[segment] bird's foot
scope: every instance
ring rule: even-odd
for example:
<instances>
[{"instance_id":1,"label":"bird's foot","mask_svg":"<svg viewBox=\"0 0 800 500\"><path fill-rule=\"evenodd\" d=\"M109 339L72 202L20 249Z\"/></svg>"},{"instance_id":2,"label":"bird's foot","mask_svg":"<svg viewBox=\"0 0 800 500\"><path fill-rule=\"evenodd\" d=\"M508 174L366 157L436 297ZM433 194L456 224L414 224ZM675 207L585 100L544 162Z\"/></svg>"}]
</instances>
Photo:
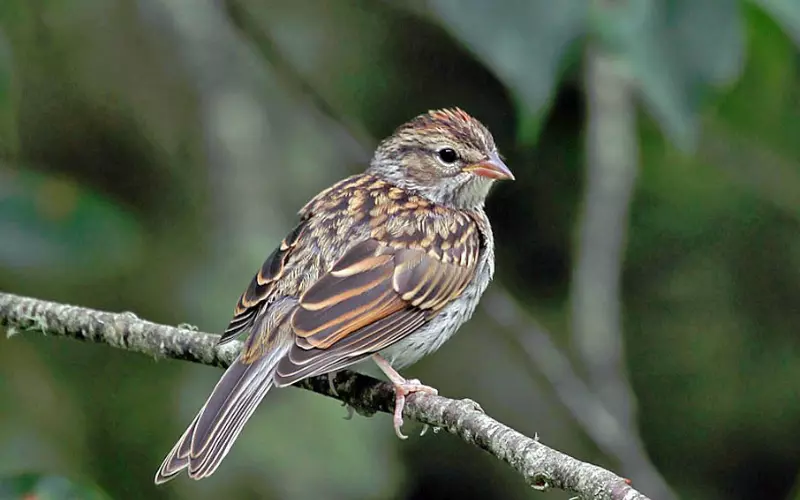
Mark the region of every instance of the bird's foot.
<instances>
[{"instance_id":1,"label":"bird's foot","mask_svg":"<svg viewBox=\"0 0 800 500\"><path fill-rule=\"evenodd\" d=\"M432 387L422 384L418 379L405 379L393 368L390 363L379 354L374 354L373 359L377 365L389 379L394 387L395 393L395 406L393 418L393 422L396 435L401 439L407 439L407 436L402 433L401 428L403 424L402 415L407 395L417 392L421 392L436 395L438 395L438 390ZM424 435L429 426L426 423L420 435Z\"/></svg>"},{"instance_id":2,"label":"bird's foot","mask_svg":"<svg viewBox=\"0 0 800 500\"><path fill-rule=\"evenodd\" d=\"M335 386L335 377L338 372L331 372L327 374L327 379L329 388L331 392L336 398L341 397L340 396Z\"/></svg>"},{"instance_id":3,"label":"bird's foot","mask_svg":"<svg viewBox=\"0 0 800 500\"><path fill-rule=\"evenodd\" d=\"M343 401L341 406L345 407L346 411L347 411L347 415L343 417L343 419L348 420L352 420L353 417L356 412L356 410L354 407Z\"/></svg>"},{"instance_id":4,"label":"bird's foot","mask_svg":"<svg viewBox=\"0 0 800 500\"><path fill-rule=\"evenodd\" d=\"M395 406L393 418L394 429L397 436L401 439L407 439L407 436L402 433L401 428L403 424L402 414L407 396L414 393L419 392L436 395L438 394L438 390L432 387L422 384L418 379L408 379L401 382L393 382L395 393ZM421 434L423 436L429 427L426 423Z\"/></svg>"},{"instance_id":5,"label":"bird's foot","mask_svg":"<svg viewBox=\"0 0 800 500\"><path fill-rule=\"evenodd\" d=\"M349 404L345 401L342 401L342 405L347 410L347 415L343 417L346 420L352 420L355 413L367 416L371 416L366 412L360 411L353 406ZM338 372L331 372L327 374L327 379L330 391L335 397L339 398L341 397L338 391L335 386L335 378Z\"/></svg>"}]
</instances>

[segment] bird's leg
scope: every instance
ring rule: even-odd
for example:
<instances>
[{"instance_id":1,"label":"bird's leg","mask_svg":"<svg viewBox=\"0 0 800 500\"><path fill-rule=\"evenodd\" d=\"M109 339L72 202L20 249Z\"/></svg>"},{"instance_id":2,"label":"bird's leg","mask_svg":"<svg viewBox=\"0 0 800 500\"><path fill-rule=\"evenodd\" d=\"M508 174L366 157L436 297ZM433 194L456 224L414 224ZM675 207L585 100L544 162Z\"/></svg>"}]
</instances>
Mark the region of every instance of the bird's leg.
<instances>
[{"instance_id":1,"label":"bird's leg","mask_svg":"<svg viewBox=\"0 0 800 500\"><path fill-rule=\"evenodd\" d=\"M327 374L327 379L330 391L331 391L334 396L339 397L339 394L336 388L334 383L336 372L330 372L328 373Z\"/></svg>"},{"instance_id":2,"label":"bird's leg","mask_svg":"<svg viewBox=\"0 0 800 500\"><path fill-rule=\"evenodd\" d=\"M329 388L333 395L340 398L340 396L335 386L334 381L335 377L338 372L328 372L327 377ZM346 408L347 412L347 416L343 417L346 420L351 420L355 412L355 409L345 401L342 401L342 406Z\"/></svg>"},{"instance_id":3,"label":"bird's leg","mask_svg":"<svg viewBox=\"0 0 800 500\"><path fill-rule=\"evenodd\" d=\"M402 412L405 404L406 396L416 392L422 392L437 395L439 390L423 384L418 379L406 379L399 374L380 354L373 354L373 359L377 365L389 379L394 386L395 392L395 407L393 419L394 427L397 436L402 439L407 439L407 436L402 433L401 428L403 424ZM426 425L422 432L424 434L428 426Z\"/></svg>"}]
</instances>

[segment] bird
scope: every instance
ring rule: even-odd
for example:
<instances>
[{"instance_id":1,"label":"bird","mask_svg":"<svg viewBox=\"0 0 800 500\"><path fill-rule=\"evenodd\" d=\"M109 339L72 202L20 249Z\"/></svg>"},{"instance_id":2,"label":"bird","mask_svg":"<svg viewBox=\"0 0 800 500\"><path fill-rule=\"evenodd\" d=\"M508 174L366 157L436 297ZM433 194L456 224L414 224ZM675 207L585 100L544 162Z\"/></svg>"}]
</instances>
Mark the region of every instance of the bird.
<instances>
[{"instance_id":1,"label":"bird","mask_svg":"<svg viewBox=\"0 0 800 500\"><path fill-rule=\"evenodd\" d=\"M494 274L494 236L483 206L494 181L515 179L498 152L493 136L482 123L458 107L427 111L404 123L378 145L366 171L337 182L314 197L299 212L299 222L268 257L239 298L230 323L218 341L221 345L247 333L241 352L223 374L199 412L162 463L155 476L155 484L165 483L186 468L191 479L203 479L216 471L254 411L271 388L289 386L308 377L331 374L371 358L391 382L395 391L394 431L404 440L402 413L407 395L418 392L435 394L439 391L414 379L406 379L397 372L440 348L472 314Z\"/></svg>"}]
</instances>

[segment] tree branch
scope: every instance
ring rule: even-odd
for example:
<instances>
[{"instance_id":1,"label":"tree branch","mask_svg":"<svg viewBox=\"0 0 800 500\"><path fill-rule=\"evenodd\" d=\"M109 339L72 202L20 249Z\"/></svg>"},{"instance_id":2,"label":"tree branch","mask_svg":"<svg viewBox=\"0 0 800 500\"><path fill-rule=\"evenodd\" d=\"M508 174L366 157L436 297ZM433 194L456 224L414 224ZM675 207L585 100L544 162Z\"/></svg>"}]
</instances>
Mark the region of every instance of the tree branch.
<instances>
[{"instance_id":1,"label":"tree branch","mask_svg":"<svg viewBox=\"0 0 800 500\"><path fill-rule=\"evenodd\" d=\"M556 488L575 493L585 499L600 500L649 500L646 496L633 489L626 480L600 467L572 458L518 432L486 415L476 403L469 400L456 400L425 394L415 394L410 397L404 411L404 417L444 429L465 441L486 451L507 463L524 477L528 484L539 490ZM225 368L234 360L241 346L239 342L218 346L216 335L158 324L140 319L133 313L113 313L30 298L0 292L0 325L7 327L9 337L26 330L98 343L159 358L170 358ZM343 401L364 413L392 412L394 403L393 389L390 384L350 371L342 371L335 376L331 385L325 375L300 382L297 386Z\"/></svg>"}]
</instances>

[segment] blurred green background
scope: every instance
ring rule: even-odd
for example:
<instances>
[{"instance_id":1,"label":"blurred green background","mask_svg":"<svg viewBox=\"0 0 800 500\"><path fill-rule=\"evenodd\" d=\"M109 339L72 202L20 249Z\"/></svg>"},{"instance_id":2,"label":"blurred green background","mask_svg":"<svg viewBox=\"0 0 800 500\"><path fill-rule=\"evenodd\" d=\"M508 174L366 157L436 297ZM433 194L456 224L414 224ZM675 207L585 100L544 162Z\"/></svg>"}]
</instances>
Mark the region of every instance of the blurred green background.
<instances>
[{"instance_id":1,"label":"blurred green background","mask_svg":"<svg viewBox=\"0 0 800 500\"><path fill-rule=\"evenodd\" d=\"M628 99L636 103L634 130L605 122L639 168L629 216L622 281L623 362L636 400L630 436L640 435L650 459L624 457L599 444L564 403L564 388L555 387L520 346L519 336L499 327L485 308L438 354L405 371L451 396L475 398L494 417L569 454L625 474L654 499L672 496L662 482L635 473L641 466L658 471L677 497L700 500L770 498L800 500L800 107L800 3L796 0L565 0L473 1L75 0L1 0L0 5L0 290L136 315L169 325L187 322L209 331L221 331L251 274L292 225L296 210L320 189L363 168L376 142L396 126L428 108L460 105L490 127L518 180L497 187L487 206L499 244L496 287L505 289L544 326L581 375L583 363L570 332L570 295L588 162L597 154L587 147L587 93L596 83L586 67L595 56L612 60ZM60 476L97 486L113 499L264 498L299 499L570 498L565 492L534 493L505 465L443 433L399 442L386 415L345 421L345 410L332 400L291 388L271 393L215 476L198 483L184 477L156 489L152 475L222 372L28 333L0 341L0 477L28 473Z\"/></svg>"}]
</instances>

